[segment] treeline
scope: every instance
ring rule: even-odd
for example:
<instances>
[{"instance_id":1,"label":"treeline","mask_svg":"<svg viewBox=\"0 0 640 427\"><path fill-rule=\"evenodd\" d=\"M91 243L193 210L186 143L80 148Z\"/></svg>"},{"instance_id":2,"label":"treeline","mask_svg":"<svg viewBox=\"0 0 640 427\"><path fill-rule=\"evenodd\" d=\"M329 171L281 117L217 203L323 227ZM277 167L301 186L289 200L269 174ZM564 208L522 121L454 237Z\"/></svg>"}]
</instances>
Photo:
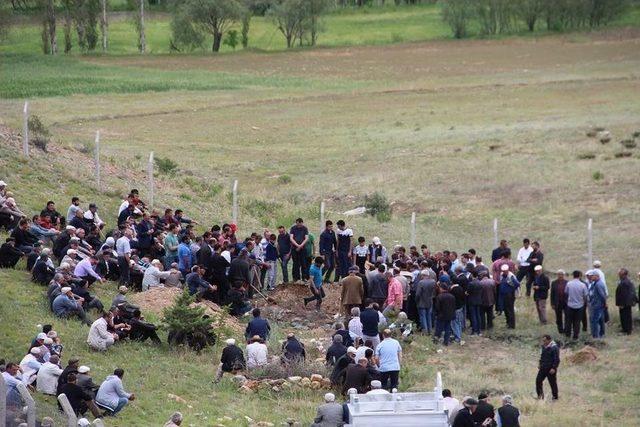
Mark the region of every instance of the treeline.
<instances>
[{"instance_id":1,"label":"treeline","mask_svg":"<svg viewBox=\"0 0 640 427\"><path fill-rule=\"evenodd\" d=\"M550 31L560 31L600 27L609 23L623 13L629 2L628 0L441 0L443 20L450 26L455 38L466 38L474 28L482 36L510 33L521 30L523 26L529 31L534 31L538 28L544 28Z\"/></svg>"},{"instance_id":2,"label":"treeline","mask_svg":"<svg viewBox=\"0 0 640 427\"><path fill-rule=\"evenodd\" d=\"M172 15L170 49L177 51L190 51L210 46L211 52L218 52L222 45L248 47L252 16L264 16L271 20L286 42L287 47L316 45L319 35L324 29L322 17L332 9L348 7L384 6L386 0L126 0L132 23L136 31L138 48L141 53L146 52L145 15L149 5L168 12ZM473 34L484 36L542 29L557 31L599 27L607 24L624 12L630 0L387 0L387 3L399 4L440 3L443 20L448 24L456 38L463 38ZM8 11L36 14L41 26L42 51L47 54L68 53L74 48L84 52L100 49L107 52L109 45L109 0L0 0L6 3L0 5L0 39L8 28ZM62 24L64 41L60 47L56 30Z\"/></svg>"}]
</instances>

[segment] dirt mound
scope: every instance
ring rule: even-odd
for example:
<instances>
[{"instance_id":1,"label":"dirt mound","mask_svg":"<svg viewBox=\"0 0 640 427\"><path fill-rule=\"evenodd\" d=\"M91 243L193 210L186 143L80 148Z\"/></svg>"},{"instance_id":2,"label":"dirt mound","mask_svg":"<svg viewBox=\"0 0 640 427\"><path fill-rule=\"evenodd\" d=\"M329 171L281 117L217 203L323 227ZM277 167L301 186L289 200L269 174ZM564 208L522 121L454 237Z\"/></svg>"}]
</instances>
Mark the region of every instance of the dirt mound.
<instances>
[{"instance_id":1,"label":"dirt mound","mask_svg":"<svg viewBox=\"0 0 640 427\"><path fill-rule=\"evenodd\" d=\"M571 363L576 364L583 364L588 362L592 362L598 359L598 353L596 349L590 346L586 346L581 349L570 355L567 358Z\"/></svg>"},{"instance_id":2,"label":"dirt mound","mask_svg":"<svg viewBox=\"0 0 640 427\"><path fill-rule=\"evenodd\" d=\"M172 305L176 297L181 294L182 290L177 288L169 287L155 287L147 291L134 294L128 298L129 302L140 307L142 313L151 312L162 315L164 309ZM237 319L229 315L218 305L212 302L206 300L201 302L193 303L192 306L201 306L205 308L205 314L211 316L214 321L214 327L222 326L218 322L222 322L225 327L229 328L235 332L242 332L245 328Z\"/></svg>"},{"instance_id":3,"label":"dirt mound","mask_svg":"<svg viewBox=\"0 0 640 427\"><path fill-rule=\"evenodd\" d=\"M269 293L269 297L273 298L277 303L268 303L262 298L258 296L253 300L262 310L265 316L275 321L289 323L291 328L303 330L318 329L323 331L330 325L336 321L336 314L340 312L340 286L336 284L325 285L324 288L326 296L323 301L320 312L315 310L315 302L309 303L306 308L303 303L303 298L311 295L307 285L302 285L291 283L281 285L274 291Z\"/></svg>"}]
</instances>

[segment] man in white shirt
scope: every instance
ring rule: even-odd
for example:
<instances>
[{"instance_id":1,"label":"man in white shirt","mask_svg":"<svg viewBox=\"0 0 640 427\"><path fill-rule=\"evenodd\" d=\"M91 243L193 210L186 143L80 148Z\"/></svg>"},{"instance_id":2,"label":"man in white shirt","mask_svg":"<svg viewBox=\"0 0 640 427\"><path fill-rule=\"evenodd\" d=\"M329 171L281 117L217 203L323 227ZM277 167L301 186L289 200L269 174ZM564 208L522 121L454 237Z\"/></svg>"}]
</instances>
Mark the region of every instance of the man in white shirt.
<instances>
[{"instance_id":1,"label":"man in white shirt","mask_svg":"<svg viewBox=\"0 0 640 427\"><path fill-rule=\"evenodd\" d=\"M59 360L59 356L53 355L49 357L49 361L43 364L40 368L37 374L37 391L49 395L56 395L56 391L59 377L64 370L58 366Z\"/></svg>"},{"instance_id":2,"label":"man in white shirt","mask_svg":"<svg viewBox=\"0 0 640 427\"><path fill-rule=\"evenodd\" d=\"M450 389L443 389L442 392L444 409L448 411L449 423L452 424L458 411L460 408L460 401L457 399L452 397Z\"/></svg>"},{"instance_id":3,"label":"man in white shirt","mask_svg":"<svg viewBox=\"0 0 640 427\"><path fill-rule=\"evenodd\" d=\"M26 385L30 385L36 380L37 374L42 365L37 359L40 355L40 351L38 347L33 347L30 351L20 362L20 368L22 372L23 381Z\"/></svg>"},{"instance_id":4,"label":"man in white shirt","mask_svg":"<svg viewBox=\"0 0 640 427\"><path fill-rule=\"evenodd\" d=\"M131 252L130 241L132 234L132 230L128 228L124 230L124 235L116 241L116 250L118 257L118 265L120 269L120 284L125 286L129 284L130 280L130 260Z\"/></svg>"},{"instance_id":5,"label":"man in white shirt","mask_svg":"<svg viewBox=\"0 0 640 427\"><path fill-rule=\"evenodd\" d=\"M530 240L526 237L523 241L523 247L518 250L517 258L518 270L516 274L516 277L521 284L523 278L527 277L526 291L526 295L528 298L531 294L531 280L528 279L531 275L530 264L528 261L529 257L533 251L533 249L530 244Z\"/></svg>"},{"instance_id":6,"label":"man in white shirt","mask_svg":"<svg viewBox=\"0 0 640 427\"><path fill-rule=\"evenodd\" d=\"M268 364L268 348L263 342L260 336L256 335L251 338L251 343L246 347L247 357L246 361L246 365L248 369L253 369L258 368L264 366Z\"/></svg>"},{"instance_id":7,"label":"man in white shirt","mask_svg":"<svg viewBox=\"0 0 640 427\"><path fill-rule=\"evenodd\" d=\"M142 290L144 291L148 290L153 287L162 287L160 280L163 279L167 279L172 273L169 271L165 272L160 270L162 267L162 263L157 259L151 260L151 265L145 270L142 283Z\"/></svg>"},{"instance_id":8,"label":"man in white shirt","mask_svg":"<svg viewBox=\"0 0 640 427\"><path fill-rule=\"evenodd\" d=\"M97 207L95 203L91 203L88 210L84 212L84 219L90 221L94 224L99 228L101 229L103 228L105 224L98 215L97 211Z\"/></svg>"}]
</instances>

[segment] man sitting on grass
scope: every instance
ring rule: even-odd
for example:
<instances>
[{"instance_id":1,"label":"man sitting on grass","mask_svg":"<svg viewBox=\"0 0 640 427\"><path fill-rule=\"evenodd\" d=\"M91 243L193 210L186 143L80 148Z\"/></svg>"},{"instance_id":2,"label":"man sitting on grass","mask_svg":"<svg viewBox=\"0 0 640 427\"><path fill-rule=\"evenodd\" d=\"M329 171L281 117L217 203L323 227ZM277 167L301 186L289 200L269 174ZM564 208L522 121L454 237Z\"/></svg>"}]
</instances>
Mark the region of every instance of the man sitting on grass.
<instances>
[{"instance_id":1,"label":"man sitting on grass","mask_svg":"<svg viewBox=\"0 0 640 427\"><path fill-rule=\"evenodd\" d=\"M114 375L109 375L101 385L96 395L96 404L100 407L106 409L105 415L114 416L118 413L131 401L135 400L135 395L125 391L122 382L122 378L124 374L124 370L119 368L114 370Z\"/></svg>"}]
</instances>

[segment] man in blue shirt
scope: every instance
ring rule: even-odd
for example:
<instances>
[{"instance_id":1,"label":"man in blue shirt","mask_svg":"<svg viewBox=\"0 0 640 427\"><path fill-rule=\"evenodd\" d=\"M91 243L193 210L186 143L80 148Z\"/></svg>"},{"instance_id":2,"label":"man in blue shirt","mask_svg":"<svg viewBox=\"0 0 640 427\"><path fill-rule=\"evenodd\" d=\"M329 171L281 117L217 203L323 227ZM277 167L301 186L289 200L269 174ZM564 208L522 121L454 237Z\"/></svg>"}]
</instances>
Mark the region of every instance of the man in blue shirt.
<instances>
[{"instance_id":1,"label":"man in blue shirt","mask_svg":"<svg viewBox=\"0 0 640 427\"><path fill-rule=\"evenodd\" d=\"M391 337L391 332L388 328L383 331L383 341L375 348L375 355L378 357L379 361L380 380L382 384L382 387L390 391L398 387L400 367L402 356L402 349L398 341Z\"/></svg>"},{"instance_id":2,"label":"man in blue shirt","mask_svg":"<svg viewBox=\"0 0 640 427\"><path fill-rule=\"evenodd\" d=\"M322 257L316 257L314 263L309 270L310 279L309 288L313 295L309 297L304 298L304 302L305 308L308 303L315 300L316 302L316 311L319 311L321 306L322 300L324 298L325 294L322 286L323 282L322 265L324 261Z\"/></svg>"},{"instance_id":3,"label":"man in blue shirt","mask_svg":"<svg viewBox=\"0 0 640 427\"><path fill-rule=\"evenodd\" d=\"M192 265L192 255L191 250L189 245L190 241L190 237L185 235L181 238L181 242L178 247L178 268L182 273L184 277L190 272Z\"/></svg>"},{"instance_id":4,"label":"man in blue shirt","mask_svg":"<svg viewBox=\"0 0 640 427\"><path fill-rule=\"evenodd\" d=\"M264 249L264 261L268 266L268 270L266 276L267 280L266 281L265 286L267 290L274 290L276 285L277 267L278 251L276 246L277 236L274 234L269 234L267 243Z\"/></svg>"},{"instance_id":5,"label":"man in blue shirt","mask_svg":"<svg viewBox=\"0 0 640 427\"><path fill-rule=\"evenodd\" d=\"M333 229L333 223L331 220L327 220L325 224L325 230L320 234L319 243L319 253L324 259L324 265L323 269L324 275L324 283L330 283L330 277L335 267L335 262L337 242L335 232ZM333 281L337 281L337 278Z\"/></svg>"},{"instance_id":6,"label":"man in blue shirt","mask_svg":"<svg viewBox=\"0 0 640 427\"><path fill-rule=\"evenodd\" d=\"M67 318L75 316L79 318L84 323L90 326L91 324L82 306L82 300L76 300L70 287L63 287L61 290L61 294L55 298L52 304L52 309L56 316L63 318Z\"/></svg>"},{"instance_id":7,"label":"man in blue shirt","mask_svg":"<svg viewBox=\"0 0 640 427\"><path fill-rule=\"evenodd\" d=\"M606 307L607 294L605 286L596 270L591 270L586 273L589 282L588 291L589 309L592 338L603 338L605 334L605 326L604 315Z\"/></svg>"},{"instance_id":8,"label":"man in blue shirt","mask_svg":"<svg viewBox=\"0 0 640 427\"><path fill-rule=\"evenodd\" d=\"M261 310L258 308L254 308L252 312L253 318L248 324L245 333L245 337L249 340L254 336L258 336L264 341L268 340L270 332L270 327L269 322L265 319L261 317Z\"/></svg>"}]
</instances>

